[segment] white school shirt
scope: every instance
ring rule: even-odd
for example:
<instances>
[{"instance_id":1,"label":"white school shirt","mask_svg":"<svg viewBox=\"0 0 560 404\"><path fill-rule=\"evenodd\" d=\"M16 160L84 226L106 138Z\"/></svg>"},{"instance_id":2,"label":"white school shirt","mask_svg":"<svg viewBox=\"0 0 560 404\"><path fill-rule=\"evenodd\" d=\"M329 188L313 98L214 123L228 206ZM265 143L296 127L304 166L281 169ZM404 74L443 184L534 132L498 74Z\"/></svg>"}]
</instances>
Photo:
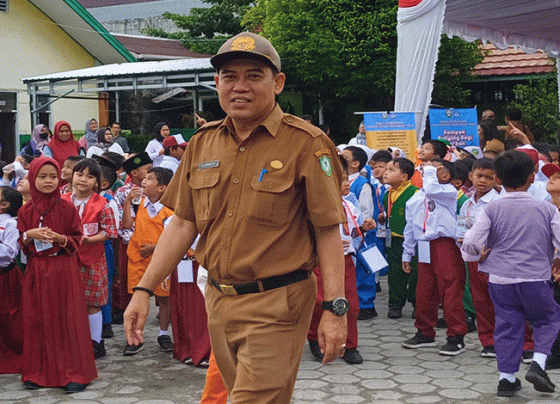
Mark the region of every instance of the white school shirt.
<instances>
[{"instance_id":1,"label":"white school shirt","mask_svg":"<svg viewBox=\"0 0 560 404\"><path fill-rule=\"evenodd\" d=\"M18 241L19 237L19 231L17 228L17 221L8 214L0 214L0 268L6 267L14 261L19 249Z\"/></svg>"},{"instance_id":2,"label":"white school shirt","mask_svg":"<svg viewBox=\"0 0 560 404\"><path fill-rule=\"evenodd\" d=\"M162 160L159 166L159 167L163 168L167 168L171 170L175 173L180 163L180 162L177 158L167 155L162 155Z\"/></svg>"},{"instance_id":3,"label":"white school shirt","mask_svg":"<svg viewBox=\"0 0 560 404\"><path fill-rule=\"evenodd\" d=\"M452 184L439 184L437 177L437 169L432 166L425 166L423 169L423 188L418 191L414 196L407 201L405 211L406 225L404 231L403 253L402 258L402 262L410 262L412 257L415 253L415 248L418 241L429 241L443 237L448 237L455 238L456 232L457 189Z\"/></svg>"},{"instance_id":4,"label":"white school shirt","mask_svg":"<svg viewBox=\"0 0 560 404\"><path fill-rule=\"evenodd\" d=\"M343 197L342 200L347 219L347 226L348 234L344 231L345 226L343 223L339 224L339 228L341 236L351 236L356 228L354 221L360 226L363 222L362 215L359 207L355 205L352 201L353 198L349 198ZM354 244L354 239L348 247L344 247L344 255L346 255L357 252ZM358 237L360 243L362 239Z\"/></svg>"},{"instance_id":5,"label":"white school shirt","mask_svg":"<svg viewBox=\"0 0 560 404\"><path fill-rule=\"evenodd\" d=\"M459 215L462 216L468 216L477 217L485 206L491 201L503 197L494 189L492 189L477 201L475 201L475 195L471 196L461 207Z\"/></svg>"},{"instance_id":6,"label":"white school shirt","mask_svg":"<svg viewBox=\"0 0 560 404\"><path fill-rule=\"evenodd\" d=\"M367 183L361 188L360 195L356 195L359 202L362 215L364 219L373 218L373 197L371 184ZM348 179L351 185L360 175L360 172L348 175Z\"/></svg>"}]
</instances>

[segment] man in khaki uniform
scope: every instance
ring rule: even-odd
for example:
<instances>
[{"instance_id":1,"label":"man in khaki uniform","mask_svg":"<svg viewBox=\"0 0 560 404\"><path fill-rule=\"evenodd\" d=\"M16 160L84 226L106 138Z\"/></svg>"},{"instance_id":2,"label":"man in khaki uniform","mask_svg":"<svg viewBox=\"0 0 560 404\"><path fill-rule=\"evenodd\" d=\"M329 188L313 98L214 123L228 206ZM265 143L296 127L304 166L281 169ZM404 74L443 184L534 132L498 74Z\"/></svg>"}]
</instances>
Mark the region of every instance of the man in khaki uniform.
<instances>
[{"instance_id":1,"label":"man in khaki uniform","mask_svg":"<svg viewBox=\"0 0 560 404\"><path fill-rule=\"evenodd\" d=\"M319 329L319 342L324 354L324 362L328 362L343 354L346 330L343 251L337 224L346 220L340 201L340 181L342 174L335 146L319 129L294 116L283 113L274 98L283 90L285 79L278 54L267 39L251 33L241 33L227 41L211 61L218 72L215 77L220 103L227 116L224 120L207 124L191 139L177 171L161 202L176 212L159 241L147 271L137 288L125 315L125 327L129 343L135 345L143 342L143 329L148 310L148 298L151 292L177 265L198 234L200 238L196 248L196 258L209 272L206 298L212 347L232 403L289 403L291 397L316 295L316 280L311 271L318 263L321 267L325 292L324 313Z\"/></svg>"}]
</instances>

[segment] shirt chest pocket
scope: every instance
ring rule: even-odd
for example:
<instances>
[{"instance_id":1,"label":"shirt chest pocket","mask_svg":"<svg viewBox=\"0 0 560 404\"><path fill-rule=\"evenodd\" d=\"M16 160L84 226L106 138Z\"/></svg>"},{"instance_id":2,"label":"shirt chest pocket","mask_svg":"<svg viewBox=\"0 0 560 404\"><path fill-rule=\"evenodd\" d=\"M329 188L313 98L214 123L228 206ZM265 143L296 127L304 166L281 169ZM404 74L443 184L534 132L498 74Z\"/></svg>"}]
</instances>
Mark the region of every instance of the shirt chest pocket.
<instances>
[{"instance_id":1,"label":"shirt chest pocket","mask_svg":"<svg viewBox=\"0 0 560 404\"><path fill-rule=\"evenodd\" d=\"M289 178L266 177L259 182L257 177L254 177L251 183L251 187L254 191L252 201L253 205L249 213L250 217L271 225L281 225L286 222L293 207L294 192L293 188L293 180Z\"/></svg>"},{"instance_id":2,"label":"shirt chest pocket","mask_svg":"<svg viewBox=\"0 0 560 404\"><path fill-rule=\"evenodd\" d=\"M210 220L215 218L219 209L221 203L221 199L219 196L218 184L220 176L220 172L217 170L213 170L209 171L197 171L189 178L189 185L192 189L193 201L196 219L205 221Z\"/></svg>"}]
</instances>

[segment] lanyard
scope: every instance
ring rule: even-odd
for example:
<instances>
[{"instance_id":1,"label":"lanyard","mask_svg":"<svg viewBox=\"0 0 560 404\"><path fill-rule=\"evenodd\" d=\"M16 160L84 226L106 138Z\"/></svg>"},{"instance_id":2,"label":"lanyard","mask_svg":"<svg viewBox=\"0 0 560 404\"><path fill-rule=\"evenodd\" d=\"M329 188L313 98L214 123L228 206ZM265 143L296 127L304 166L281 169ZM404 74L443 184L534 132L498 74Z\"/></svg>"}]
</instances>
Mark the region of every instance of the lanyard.
<instances>
[{"instance_id":1,"label":"lanyard","mask_svg":"<svg viewBox=\"0 0 560 404\"><path fill-rule=\"evenodd\" d=\"M345 209L352 220L358 233L362 240L362 241L363 242L359 244L365 244L365 238L362 233L358 224L347 203L344 199L343 201L344 206L345 204Z\"/></svg>"},{"instance_id":2,"label":"lanyard","mask_svg":"<svg viewBox=\"0 0 560 404\"><path fill-rule=\"evenodd\" d=\"M39 212L34 203L33 205L32 205L35 210L40 216L39 223L39 227L42 227L42 223L44 218L49 211L55 206L56 206L61 199L59 198L57 201L42 214Z\"/></svg>"},{"instance_id":3,"label":"lanyard","mask_svg":"<svg viewBox=\"0 0 560 404\"><path fill-rule=\"evenodd\" d=\"M380 213L384 213L384 209L383 202L380 203L380 184L378 184L378 185L376 188L376 203L378 207Z\"/></svg>"},{"instance_id":4,"label":"lanyard","mask_svg":"<svg viewBox=\"0 0 560 404\"><path fill-rule=\"evenodd\" d=\"M387 221L391 214L394 202L392 199L392 193L395 191L391 188L388 192L389 192L388 199L388 204Z\"/></svg>"},{"instance_id":5,"label":"lanyard","mask_svg":"<svg viewBox=\"0 0 560 404\"><path fill-rule=\"evenodd\" d=\"M427 228L427 223L429 212L429 206L428 199L426 196L424 201L425 209L425 216L423 224L423 233L425 233Z\"/></svg>"}]
</instances>

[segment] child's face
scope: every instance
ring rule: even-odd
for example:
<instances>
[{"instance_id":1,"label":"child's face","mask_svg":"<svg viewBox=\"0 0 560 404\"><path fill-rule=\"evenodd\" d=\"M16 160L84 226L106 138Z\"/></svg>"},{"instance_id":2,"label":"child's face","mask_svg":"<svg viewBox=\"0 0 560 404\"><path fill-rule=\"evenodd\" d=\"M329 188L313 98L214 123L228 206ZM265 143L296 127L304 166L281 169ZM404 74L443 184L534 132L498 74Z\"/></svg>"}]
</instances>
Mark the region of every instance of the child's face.
<instances>
[{"instance_id":1,"label":"child's face","mask_svg":"<svg viewBox=\"0 0 560 404\"><path fill-rule=\"evenodd\" d=\"M341 186L341 192L342 196L345 196L349 194L350 192L350 183L348 179L348 174L345 170L343 173L343 174Z\"/></svg>"},{"instance_id":2,"label":"child's face","mask_svg":"<svg viewBox=\"0 0 560 404\"><path fill-rule=\"evenodd\" d=\"M15 189L23 195L26 195L30 193L30 187L28 177L27 173L20 181Z\"/></svg>"},{"instance_id":3,"label":"child's face","mask_svg":"<svg viewBox=\"0 0 560 404\"><path fill-rule=\"evenodd\" d=\"M104 177L102 174L100 179L101 181L100 187L100 191L104 191L110 188L110 184L108 180L104 178Z\"/></svg>"},{"instance_id":4,"label":"child's face","mask_svg":"<svg viewBox=\"0 0 560 404\"><path fill-rule=\"evenodd\" d=\"M374 178L379 179L377 180L382 180L388 164L387 162L377 161L379 162L374 162L373 171L372 171Z\"/></svg>"},{"instance_id":5,"label":"child's face","mask_svg":"<svg viewBox=\"0 0 560 404\"><path fill-rule=\"evenodd\" d=\"M560 172L555 172L557 173L552 174L547 184L546 188L547 192L551 193L560 193Z\"/></svg>"},{"instance_id":6,"label":"child's face","mask_svg":"<svg viewBox=\"0 0 560 404\"><path fill-rule=\"evenodd\" d=\"M44 164L39 170L35 182L35 186L38 191L42 193L49 194L56 190L59 184L59 181L57 169L51 164Z\"/></svg>"},{"instance_id":7,"label":"child's face","mask_svg":"<svg viewBox=\"0 0 560 404\"><path fill-rule=\"evenodd\" d=\"M170 156L171 156L179 160L181 160L182 157L185 151L185 146L178 146L170 149Z\"/></svg>"},{"instance_id":8,"label":"child's face","mask_svg":"<svg viewBox=\"0 0 560 404\"><path fill-rule=\"evenodd\" d=\"M359 162L354 160L352 152L349 150L343 150L342 155L346 160L348 164L348 174L353 174L357 172L358 172Z\"/></svg>"},{"instance_id":9,"label":"child's face","mask_svg":"<svg viewBox=\"0 0 560 404\"><path fill-rule=\"evenodd\" d=\"M152 198L158 199L162 196L165 189L165 185L160 185L154 172L149 172L142 182L142 186L144 189L144 195L151 199Z\"/></svg>"},{"instance_id":10,"label":"child's face","mask_svg":"<svg viewBox=\"0 0 560 404\"><path fill-rule=\"evenodd\" d=\"M435 151L432 144L430 143L427 143L423 144L418 153L418 158L422 161L429 161L435 158Z\"/></svg>"},{"instance_id":11,"label":"child's face","mask_svg":"<svg viewBox=\"0 0 560 404\"><path fill-rule=\"evenodd\" d=\"M398 188L403 181L406 180L406 174L403 173L397 163L393 161L387 163L386 168L383 175L383 183L389 185L390 185L394 188Z\"/></svg>"},{"instance_id":12,"label":"child's face","mask_svg":"<svg viewBox=\"0 0 560 404\"><path fill-rule=\"evenodd\" d=\"M73 168L76 164L76 162L74 161L66 160L63 164L63 165L61 169L61 177L63 181L67 181L68 182L71 180Z\"/></svg>"},{"instance_id":13,"label":"child's face","mask_svg":"<svg viewBox=\"0 0 560 404\"><path fill-rule=\"evenodd\" d=\"M475 189L475 191L478 195L482 196L489 192L495 185L495 171L490 169L476 169L469 173L469 178L472 182Z\"/></svg>"},{"instance_id":14,"label":"child's face","mask_svg":"<svg viewBox=\"0 0 560 404\"><path fill-rule=\"evenodd\" d=\"M89 172L89 168L86 168L82 171L74 171L72 179L72 186L75 191L78 191L83 194L87 194L92 193L97 183L97 177Z\"/></svg>"},{"instance_id":15,"label":"child's face","mask_svg":"<svg viewBox=\"0 0 560 404\"><path fill-rule=\"evenodd\" d=\"M551 162L555 164L559 164L560 154L558 152L554 151L550 151L549 154L550 155L552 160Z\"/></svg>"}]
</instances>

